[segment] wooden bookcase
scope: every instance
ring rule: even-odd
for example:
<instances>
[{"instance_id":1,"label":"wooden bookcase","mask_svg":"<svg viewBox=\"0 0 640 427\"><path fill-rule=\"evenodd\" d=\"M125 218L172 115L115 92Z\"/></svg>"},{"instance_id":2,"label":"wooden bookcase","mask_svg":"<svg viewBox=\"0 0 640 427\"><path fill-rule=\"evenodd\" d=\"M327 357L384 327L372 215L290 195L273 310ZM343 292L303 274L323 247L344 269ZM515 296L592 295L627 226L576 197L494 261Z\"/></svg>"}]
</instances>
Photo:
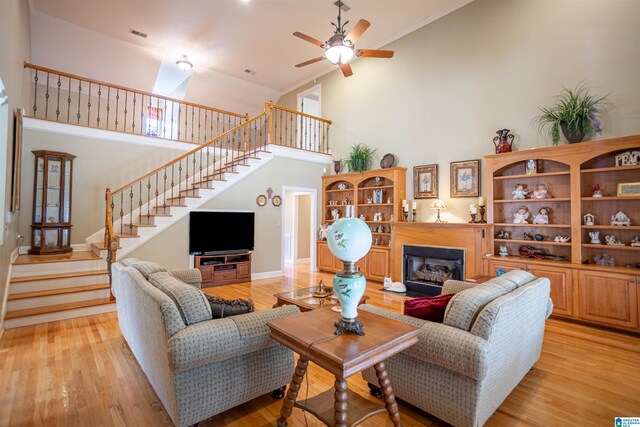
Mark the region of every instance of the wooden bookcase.
<instances>
[{"instance_id":1,"label":"wooden bookcase","mask_svg":"<svg viewBox=\"0 0 640 427\"><path fill-rule=\"evenodd\" d=\"M496 275L495 270L525 269L536 275L548 277L551 281L551 297L554 303L554 315L640 332L639 306L640 284L640 247L630 247L630 241L636 236L640 236L640 196L617 197L617 183L640 182L640 165L628 166L615 166L615 156L626 151L640 150L640 135L600 141L587 142L486 156L488 222L492 229L489 238L490 255L485 256L485 274ZM545 184L553 198L512 200L512 192L517 184L525 184L532 191L536 184ZM521 245L531 245L563 260L522 258L517 254ZM528 224L513 224L513 214L521 204L527 206L532 215ZM550 224L531 224L531 218L542 206L551 208ZM619 211L623 212L633 221L631 226L610 226L611 216ZM615 266L603 266L594 264L594 256L606 254L615 258ZM525 162L531 159L536 160L538 173L531 175L525 174ZM616 235L626 246L605 245L605 237L609 234ZM589 232L599 231L602 244L591 244ZM530 235L542 234L544 241L524 240L524 232ZM595 216L595 225L586 225L583 219L587 212ZM600 185L603 197L593 197L593 187ZM556 235L569 236L569 242L554 242ZM499 246L507 246L508 256L499 256ZM504 231L510 233L510 238L497 238L498 234Z\"/></svg>"},{"instance_id":2,"label":"wooden bookcase","mask_svg":"<svg viewBox=\"0 0 640 427\"><path fill-rule=\"evenodd\" d=\"M201 271L202 277L202 287L210 287L230 284L251 281L251 252L244 253L195 256L195 267Z\"/></svg>"},{"instance_id":3,"label":"wooden bookcase","mask_svg":"<svg viewBox=\"0 0 640 427\"><path fill-rule=\"evenodd\" d=\"M383 281L384 277L390 277L392 269L390 262L391 224L402 219L402 202L406 197L406 168L395 167L356 173L342 174L322 177L323 182L322 201L322 223L330 224L334 221L332 217L332 211L337 210L341 218L346 217L349 211L353 212L353 217L357 218L364 214L365 221L372 229L373 244L369 253L356 264L367 279L375 281ZM343 263L331 254L326 241L317 241L317 248L318 270L336 272L343 268ZM381 220L374 221L374 216L378 212L381 216Z\"/></svg>"}]
</instances>

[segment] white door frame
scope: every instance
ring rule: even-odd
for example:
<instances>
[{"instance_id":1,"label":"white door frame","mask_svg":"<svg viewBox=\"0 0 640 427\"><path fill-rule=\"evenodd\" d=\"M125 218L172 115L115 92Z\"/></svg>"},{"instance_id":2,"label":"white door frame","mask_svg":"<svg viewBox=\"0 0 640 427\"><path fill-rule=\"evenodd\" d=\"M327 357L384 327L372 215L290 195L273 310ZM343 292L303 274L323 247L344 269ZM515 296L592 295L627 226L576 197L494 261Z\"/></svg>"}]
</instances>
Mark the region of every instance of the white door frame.
<instances>
[{"instance_id":1,"label":"white door frame","mask_svg":"<svg viewBox=\"0 0 640 427\"><path fill-rule=\"evenodd\" d=\"M281 265L282 272L285 268L284 258L285 240L285 228L287 208L287 192L291 191L307 193L311 194L310 211L310 265L310 271L315 272L316 270L316 244L317 214L318 207L317 202L317 194L318 192L316 188L295 187L289 186L283 186L281 191L283 201L281 211Z\"/></svg>"},{"instance_id":2,"label":"white door frame","mask_svg":"<svg viewBox=\"0 0 640 427\"><path fill-rule=\"evenodd\" d=\"M301 104L301 100L307 95L316 91L317 89L318 93L319 110L318 114L321 118L321 109L322 105L321 98L321 84L317 84L297 94L297 107L298 111L302 111Z\"/></svg>"}]
</instances>

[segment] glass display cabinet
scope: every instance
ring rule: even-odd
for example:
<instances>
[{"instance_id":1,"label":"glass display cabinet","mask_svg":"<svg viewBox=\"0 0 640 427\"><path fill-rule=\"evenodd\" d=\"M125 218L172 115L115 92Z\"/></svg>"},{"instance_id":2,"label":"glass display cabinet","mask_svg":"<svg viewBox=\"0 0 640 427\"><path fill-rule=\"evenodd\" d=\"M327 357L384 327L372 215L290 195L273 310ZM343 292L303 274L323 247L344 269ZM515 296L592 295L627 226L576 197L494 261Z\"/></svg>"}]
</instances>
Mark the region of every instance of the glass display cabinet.
<instances>
[{"instance_id":1,"label":"glass display cabinet","mask_svg":"<svg viewBox=\"0 0 640 427\"><path fill-rule=\"evenodd\" d=\"M72 162L75 156L67 153L42 150L34 151L35 159L34 201L33 208L31 246L29 254L39 255L67 253L72 251L70 235L71 227L71 214Z\"/></svg>"}]
</instances>

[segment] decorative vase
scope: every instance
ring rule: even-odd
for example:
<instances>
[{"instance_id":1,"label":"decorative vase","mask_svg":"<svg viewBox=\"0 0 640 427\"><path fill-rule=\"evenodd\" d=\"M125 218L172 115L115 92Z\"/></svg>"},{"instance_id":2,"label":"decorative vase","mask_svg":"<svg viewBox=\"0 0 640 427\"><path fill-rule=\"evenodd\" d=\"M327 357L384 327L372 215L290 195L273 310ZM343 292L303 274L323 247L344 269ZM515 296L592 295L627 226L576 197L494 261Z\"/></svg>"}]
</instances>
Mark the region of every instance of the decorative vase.
<instances>
[{"instance_id":1,"label":"decorative vase","mask_svg":"<svg viewBox=\"0 0 640 427\"><path fill-rule=\"evenodd\" d=\"M508 129L503 129L496 132L498 136L494 137L493 140L494 145L496 154L507 153L512 151L512 146L514 135L509 133L511 131Z\"/></svg>"},{"instance_id":2,"label":"decorative vase","mask_svg":"<svg viewBox=\"0 0 640 427\"><path fill-rule=\"evenodd\" d=\"M564 121L560 123L561 129L564 136L570 144L571 143L576 143L580 142L584 139L585 135L584 131L580 131L575 133L570 133L568 127L568 123Z\"/></svg>"},{"instance_id":3,"label":"decorative vase","mask_svg":"<svg viewBox=\"0 0 640 427\"><path fill-rule=\"evenodd\" d=\"M329 229L327 242L330 250L336 257L343 261L344 268L335 275L333 281L334 292L341 303L341 318L335 325L337 326L336 335L344 333L356 333L363 336L362 323L357 320L357 308L366 288L366 280L355 265L358 260L365 256L372 246L372 235L369 226L363 221L357 218L341 218L334 222Z\"/></svg>"}]
</instances>

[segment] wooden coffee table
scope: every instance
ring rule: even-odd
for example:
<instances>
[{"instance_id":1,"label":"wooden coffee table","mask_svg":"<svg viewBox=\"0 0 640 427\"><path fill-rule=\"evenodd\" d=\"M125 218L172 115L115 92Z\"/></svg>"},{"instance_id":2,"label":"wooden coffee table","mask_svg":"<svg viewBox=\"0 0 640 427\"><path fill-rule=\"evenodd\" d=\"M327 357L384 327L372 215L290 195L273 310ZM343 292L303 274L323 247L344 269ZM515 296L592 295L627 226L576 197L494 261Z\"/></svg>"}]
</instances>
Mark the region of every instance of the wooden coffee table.
<instances>
[{"instance_id":1,"label":"wooden coffee table","mask_svg":"<svg viewBox=\"0 0 640 427\"><path fill-rule=\"evenodd\" d=\"M285 426L294 406L305 409L327 425L342 427L353 426L375 414L387 411L394 426L400 426L400 416L384 361L390 357L417 343L418 329L410 325L360 310L357 318L363 323L364 337L352 334L333 335L336 329L334 325L340 315L332 311L328 306L287 318L274 320L267 323L271 330L272 338L300 355L298 362L285 398L277 424L280 427ZM328 390L317 396L307 399L305 406L296 401L309 361L332 373L336 377L334 390ZM374 367L383 395L385 405L370 401L348 389L345 379L370 367ZM349 413L348 406L352 409Z\"/></svg>"},{"instance_id":2,"label":"wooden coffee table","mask_svg":"<svg viewBox=\"0 0 640 427\"><path fill-rule=\"evenodd\" d=\"M324 287L328 294L325 298L318 298L313 296L313 293L319 288L315 287L311 287L288 292L275 294L277 301L273 308L285 305L296 305L302 312L309 311L324 307L340 305L339 301L333 292L331 287ZM363 296L359 303L362 304L370 297Z\"/></svg>"}]
</instances>

